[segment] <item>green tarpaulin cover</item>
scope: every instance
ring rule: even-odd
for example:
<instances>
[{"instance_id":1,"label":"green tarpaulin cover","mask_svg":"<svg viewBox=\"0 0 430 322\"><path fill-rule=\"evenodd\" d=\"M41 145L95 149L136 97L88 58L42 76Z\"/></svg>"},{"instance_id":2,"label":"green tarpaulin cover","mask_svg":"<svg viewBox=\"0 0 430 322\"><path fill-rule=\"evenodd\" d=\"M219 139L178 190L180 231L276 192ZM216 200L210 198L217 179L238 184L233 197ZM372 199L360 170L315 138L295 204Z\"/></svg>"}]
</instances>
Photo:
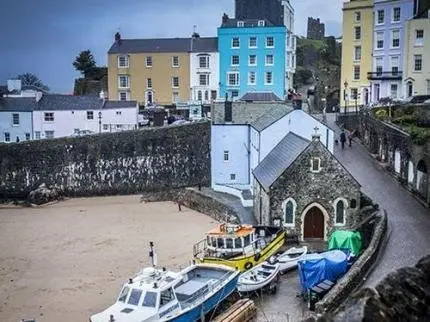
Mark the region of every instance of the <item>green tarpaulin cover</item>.
<instances>
[{"instance_id":1,"label":"green tarpaulin cover","mask_svg":"<svg viewBox=\"0 0 430 322\"><path fill-rule=\"evenodd\" d=\"M349 249L352 255L357 256L360 252L362 248L362 238L360 232L354 231L338 230L333 232L330 238L329 243L329 250L336 249Z\"/></svg>"}]
</instances>

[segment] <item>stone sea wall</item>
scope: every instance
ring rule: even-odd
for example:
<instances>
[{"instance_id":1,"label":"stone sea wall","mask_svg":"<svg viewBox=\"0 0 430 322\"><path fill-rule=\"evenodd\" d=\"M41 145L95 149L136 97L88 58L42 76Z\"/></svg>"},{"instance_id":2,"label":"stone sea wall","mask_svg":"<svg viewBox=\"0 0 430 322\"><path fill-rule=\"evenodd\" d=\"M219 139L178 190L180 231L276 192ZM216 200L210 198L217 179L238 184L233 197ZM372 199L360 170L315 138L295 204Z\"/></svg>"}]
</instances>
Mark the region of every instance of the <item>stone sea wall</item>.
<instances>
[{"instance_id":1,"label":"stone sea wall","mask_svg":"<svg viewBox=\"0 0 430 322\"><path fill-rule=\"evenodd\" d=\"M87 136L76 138L64 138L8 144L0 144L0 199L24 198L41 184L57 189L66 196L88 196L138 193L190 186L209 185L210 181L210 124L206 122L184 125Z\"/></svg>"}]
</instances>

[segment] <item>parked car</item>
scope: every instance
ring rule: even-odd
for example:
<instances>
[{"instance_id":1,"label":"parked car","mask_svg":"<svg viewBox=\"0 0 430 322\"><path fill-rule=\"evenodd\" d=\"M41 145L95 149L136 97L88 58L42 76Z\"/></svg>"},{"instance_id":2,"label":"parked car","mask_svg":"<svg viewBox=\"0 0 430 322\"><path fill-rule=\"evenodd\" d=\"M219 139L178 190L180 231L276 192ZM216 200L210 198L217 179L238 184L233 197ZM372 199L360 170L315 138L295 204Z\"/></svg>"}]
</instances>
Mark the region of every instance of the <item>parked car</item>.
<instances>
[{"instance_id":1,"label":"parked car","mask_svg":"<svg viewBox=\"0 0 430 322\"><path fill-rule=\"evenodd\" d=\"M406 103L419 104L424 103L428 100L430 100L430 95L417 95L409 98L404 102Z\"/></svg>"}]
</instances>

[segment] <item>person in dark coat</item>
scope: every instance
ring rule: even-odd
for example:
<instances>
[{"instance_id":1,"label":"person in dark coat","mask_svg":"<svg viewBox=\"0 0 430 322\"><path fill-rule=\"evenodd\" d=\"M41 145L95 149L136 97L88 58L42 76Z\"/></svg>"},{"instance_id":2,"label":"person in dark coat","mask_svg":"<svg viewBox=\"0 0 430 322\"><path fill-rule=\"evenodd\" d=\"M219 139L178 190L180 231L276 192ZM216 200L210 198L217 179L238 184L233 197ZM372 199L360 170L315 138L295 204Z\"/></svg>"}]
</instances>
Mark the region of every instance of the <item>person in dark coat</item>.
<instances>
[{"instance_id":1,"label":"person in dark coat","mask_svg":"<svg viewBox=\"0 0 430 322\"><path fill-rule=\"evenodd\" d=\"M342 149L344 149L345 144L346 140L346 135L344 131L343 129L340 135L340 140Z\"/></svg>"}]
</instances>

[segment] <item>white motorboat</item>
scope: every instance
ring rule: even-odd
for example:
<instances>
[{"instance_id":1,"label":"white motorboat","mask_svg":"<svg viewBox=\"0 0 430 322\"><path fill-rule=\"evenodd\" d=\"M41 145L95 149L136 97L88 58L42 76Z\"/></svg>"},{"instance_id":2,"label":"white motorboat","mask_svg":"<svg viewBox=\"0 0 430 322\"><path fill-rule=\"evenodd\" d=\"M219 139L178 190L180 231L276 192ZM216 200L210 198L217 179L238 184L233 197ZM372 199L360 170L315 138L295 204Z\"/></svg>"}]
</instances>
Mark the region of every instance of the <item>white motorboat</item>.
<instances>
[{"instance_id":1,"label":"white motorboat","mask_svg":"<svg viewBox=\"0 0 430 322\"><path fill-rule=\"evenodd\" d=\"M298 247L300 248L293 247L282 253L274 257L274 262L279 263L280 267L280 273L284 273L289 270L293 269L297 267L298 261L304 259L306 255L308 250L307 246L302 246L304 247ZM271 261L272 263L272 258Z\"/></svg>"},{"instance_id":2,"label":"white motorboat","mask_svg":"<svg viewBox=\"0 0 430 322\"><path fill-rule=\"evenodd\" d=\"M264 262L241 274L238 281L237 286L238 291L242 293L251 292L263 289L269 287L274 293L276 290L276 285L278 281L280 269L279 263L271 264L267 262Z\"/></svg>"}]
</instances>

